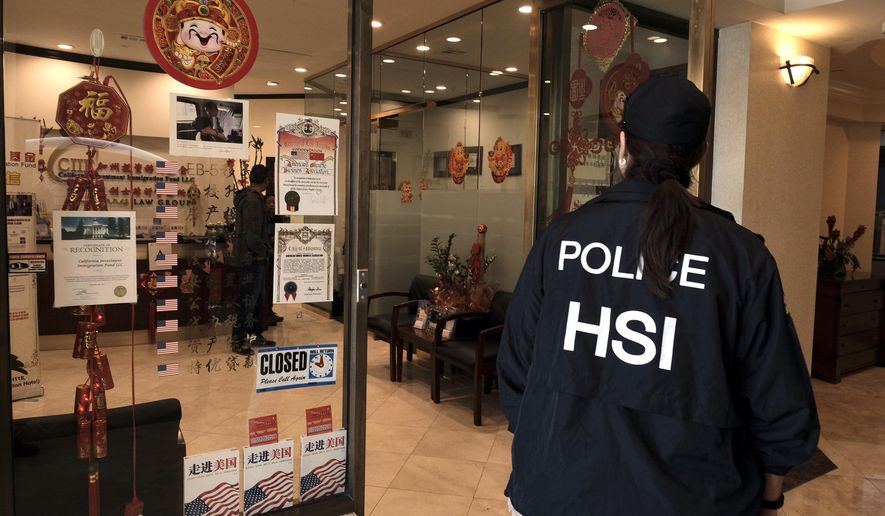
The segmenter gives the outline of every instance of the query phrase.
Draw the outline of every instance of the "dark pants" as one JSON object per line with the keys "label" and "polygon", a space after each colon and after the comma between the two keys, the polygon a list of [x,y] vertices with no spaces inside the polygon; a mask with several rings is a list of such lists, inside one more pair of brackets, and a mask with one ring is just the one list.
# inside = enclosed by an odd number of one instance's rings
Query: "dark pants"
{"label": "dark pants", "polygon": [[267,268],[266,261],[262,259],[253,261],[250,265],[241,266],[239,272],[239,281],[237,319],[236,325],[233,332],[235,340],[240,340],[247,334],[261,334],[260,321],[262,294]]}

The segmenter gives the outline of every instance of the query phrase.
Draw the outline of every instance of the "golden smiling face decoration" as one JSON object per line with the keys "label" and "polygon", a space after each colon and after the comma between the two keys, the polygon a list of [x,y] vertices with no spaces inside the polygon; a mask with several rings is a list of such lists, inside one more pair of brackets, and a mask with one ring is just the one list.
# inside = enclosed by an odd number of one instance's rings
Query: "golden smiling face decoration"
{"label": "golden smiling face decoration", "polygon": [[448,169],[454,183],[457,184],[462,184],[469,168],[469,156],[462,142],[459,141],[454,148],[450,151],[449,156]]}
{"label": "golden smiling face decoration", "polygon": [[506,179],[513,167],[513,153],[511,145],[501,137],[497,137],[493,150],[488,152],[488,161],[492,174],[493,180],[497,183],[502,183]]}

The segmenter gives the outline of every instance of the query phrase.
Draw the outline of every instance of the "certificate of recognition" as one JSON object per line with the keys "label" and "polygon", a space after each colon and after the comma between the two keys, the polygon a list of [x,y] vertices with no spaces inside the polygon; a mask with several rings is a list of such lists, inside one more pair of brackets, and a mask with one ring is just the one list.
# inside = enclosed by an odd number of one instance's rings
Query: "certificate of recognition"
{"label": "certificate of recognition", "polygon": [[273,283],[274,287],[273,302],[278,304],[295,303],[328,302],[333,300],[333,261],[334,224],[275,224],[275,243],[276,253],[273,270]]}
{"label": "certificate of recognition", "polygon": [[137,299],[135,212],[130,211],[88,212],[55,210],[53,214],[53,243],[55,307],[128,303],[135,303]]}
{"label": "certificate of recognition", "polygon": [[277,154],[276,211],[278,215],[337,215],[336,175],[340,120],[277,113],[276,118],[277,140]]}

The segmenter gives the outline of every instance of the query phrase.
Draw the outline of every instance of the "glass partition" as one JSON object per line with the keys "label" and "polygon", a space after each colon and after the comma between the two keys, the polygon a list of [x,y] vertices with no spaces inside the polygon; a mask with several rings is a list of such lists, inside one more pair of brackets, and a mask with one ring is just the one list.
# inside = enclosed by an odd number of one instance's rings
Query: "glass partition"
{"label": "glass partition", "polygon": [[[355,101],[349,76],[360,67],[349,64],[305,89],[303,75],[347,60],[349,43],[356,63],[368,51],[370,2],[336,0],[295,8],[290,4],[233,0],[163,0],[105,3],[99,9],[74,9],[62,0],[3,2],[3,113],[6,205],[4,239],[17,269],[7,277],[11,335],[3,337],[2,353],[11,355],[11,400],[3,389],[4,435],[11,435],[11,479],[3,469],[0,513],[21,516],[55,514],[339,514],[362,511],[364,427],[365,354],[350,345],[366,330],[354,300],[348,326],[328,315],[332,305],[343,311],[346,270],[356,270],[360,249],[349,254],[348,204],[360,194],[349,189],[349,110]],[[348,12],[359,28],[349,39]],[[307,108],[304,92],[317,92]]]}

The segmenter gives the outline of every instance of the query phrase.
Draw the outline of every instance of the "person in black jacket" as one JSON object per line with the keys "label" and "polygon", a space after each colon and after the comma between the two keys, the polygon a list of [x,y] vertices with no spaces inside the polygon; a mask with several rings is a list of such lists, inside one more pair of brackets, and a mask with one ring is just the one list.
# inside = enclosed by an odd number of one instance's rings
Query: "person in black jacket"
{"label": "person in black jacket", "polygon": [[253,346],[272,346],[276,344],[264,338],[261,332],[260,321],[262,292],[267,272],[267,259],[269,246],[265,237],[267,220],[263,192],[267,189],[269,178],[269,170],[263,165],[254,165],[250,172],[250,186],[238,192],[235,197],[236,221],[233,254],[234,261],[239,267],[239,282],[237,316],[232,339],[233,351],[246,355],[254,354]]}
{"label": "person in black jacket", "polygon": [[814,454],[819,436],[819,424],[808,373],[793,324],[786,310],[777,264],[759,237],[733,222],[729,214],[699,202],[687,192],[693,167],[701,160],[711,107],[705,96],[685,78],[659,77],[643,82],[627,99],[618,163],[626,179],[574,212],[556,221],[543,233],[529,255],[509,308],[497,364],[502,406],[514,434],[511,477],[506,491],[516,515],[774,515],[783,503],[782,476]]}

